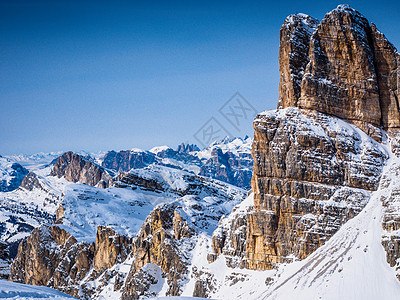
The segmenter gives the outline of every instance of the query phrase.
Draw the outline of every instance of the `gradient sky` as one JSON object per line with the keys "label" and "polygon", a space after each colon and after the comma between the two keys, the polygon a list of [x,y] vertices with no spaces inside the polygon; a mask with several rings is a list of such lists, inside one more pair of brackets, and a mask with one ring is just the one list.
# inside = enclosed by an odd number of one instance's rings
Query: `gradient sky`
{"label": "gradient sky", "polygon": [[[326,13],[340,4],[335,1],[115,1],[13,1],[0,1],[0,155],[67,150],[85,150],[89,151],[129,149],[135,147],[147,149],[153,146],[166,144],[174,147],[181,142],[196,142],[193,136],[213,115],[233,136],[252,135],[251,121],[236,128],[226,121],[218,111],[235,92],[240,92],[257,111],[276,108],[279,76],[278,67],[279,28],[287,15],[298,12],[307,13],[321,20]],[[351,1],[347,2],[376,24],[394,45],[400,46],[400,4],[396,1]]]}

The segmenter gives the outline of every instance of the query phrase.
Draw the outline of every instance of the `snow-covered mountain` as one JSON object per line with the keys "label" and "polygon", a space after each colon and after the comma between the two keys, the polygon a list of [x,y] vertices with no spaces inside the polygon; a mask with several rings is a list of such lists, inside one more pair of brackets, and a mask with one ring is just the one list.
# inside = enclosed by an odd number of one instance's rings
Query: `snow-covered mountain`
{"label": "snow-covered mountain", "polygon": [[[11,245],[19,243],[17,253],[11,264],[7,244],[0,243],[0,274],[10,274],[9,279],[16,282],[52,287],[81,299],[141,299],[170,296],[234,299],[399,299],[400,291],[400,110],[398,103],[399,54],[383,35],[358,12],[346,5],[340,5],[319,21],[304,14],[289,15],[281,28],[280,65],[281,80],[278,109],[259,113],[254,121],[254,139],[227,138],[201,150],[194,145],[181,145],[175,150],[167,146],[157,146],[148,151],[137,149],[107,152],[103,158],[68,152],[45,164],[53,155],[35,157],[19,159],[30,170],[16,190],[0,193],[2,226],[1,237]],[[4,164],[8,166],[13,162],[9,157]]]}
{"label": "snow-covered mountain", "polygon": [[[224,139],[221,143],[217,142],[207,149],[202,150],[202,158],[195,156],[201,150],[191,145],[180,145],[177,151],[165,146],[153,148],[149,151],[134,149],[127,152],[136,158],[143,154],[154,158],[153,163],[135,165],[126,172],[117,169],[109,171],[95,164],[106,161],[98,156],[95,160],[87,154],[59,153],[41,154],[29,156],[11,156],[6,159],[8,164],[15,159],[32,171],[24,177],[18,188],[13,191],[0,193],[2,228],[1,239],[9,245],[7,252],[12,259],[17,253],[17,247],[22,239],[31,239],[37,230],[42,238],[59,240],[60,230],[73,238],[74,249],[80,249],[88,252],[87,260],[92,269],[86,269],[87,278],[77,278],[66,287],[64,283],[54,283],[50,285],[74,295],[82,293],[99,297],[108,291],[110,286],[100,283],[107,272],[96,270],[99,261],[91,257],[90,248],[98,244],[99,227],[109,228],[115,235],[126,237],[129,241],[137,234],[152,211],[158,207],[162,210],[171,207],[183,217],[192,234],[206,234],[210,238],[221,216],[228,214],[244,197],[245,191],[238,187],[207,177],[199,175],[201,162],[209,160],[203,156],[212,157],[211,153],[221,144],[226,152],[230,149],[237,155],[245,153],[249,154],[251,139]],[[11,271],[13,280],[34,284],[42,284],[39,279],[30,279],[26,273],[21,281],[19,268],[14,264]],[[55,242],[40,240],[39,244],[60,253],[65,251]],[[105,178],[101,173],[108,174],[111,186],[99,186],[93,178]],[[55,268],[65,260],[61,253],[53,262]],[[119,269],[125,263],[121,257],[111,265]],[[11,272],[8,265],[10,261],[5,259],[3,273]],[[46,282],[55,280],[54,269],[50,268],[51,275]],[[118,273],[121,278],[127,277],[130,269]],[[23,242],[19,247],[17,261],[22,254],[24,247]],[[46,233],[45,229],[53,224],[58,228]],[[121,285],[113,295],[121,295],[123,290]],[[22,261],[20,263],[24,273],[28,272]],[[82,284],[86,286],[85,292],[80,292]],[[34,270],[30,278],[39,276]],[[125,248],[127,255],[132,251]],[[69,259],[80,261],[77,257]],[[68,253],[74,253],[71,247]]]}
{"label": "snow-covered mountain", "polygon": [[24,167],[8,158],[0,156],[0,192],[6,192],[14,190],[19,187],[23,179],[28,172]]}
{"label": "snow-covered mountain", "polygon": [[158,165],[162,165],[194,173],[194,174],[216,179],[250,190],[250,185],[252,170],[251,145],[253,140],[249,137],[241,138],[229,138],[227,137],[222,140],[213,142],[210,146],[201,151],[196,145],[180,144],[175,151],[168,146],[158,146],[146,151],[135,148],[131,150],[121,151],[117,152],[113,151],[108,152],[104,157],[102,163],[103,167],[120,172],[126,172],[132,169],[143,168],[153,164]]}

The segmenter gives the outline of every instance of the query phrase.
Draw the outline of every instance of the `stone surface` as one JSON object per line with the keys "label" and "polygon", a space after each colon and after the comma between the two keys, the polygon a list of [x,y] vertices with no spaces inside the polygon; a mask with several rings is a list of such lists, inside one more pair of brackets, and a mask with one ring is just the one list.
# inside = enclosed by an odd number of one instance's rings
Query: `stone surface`
{"label": "stone surface", "polygon": [[278,108],[283,108],[293,106],[306,109],[315,110],[326,114],[336,116],[356,125],[378,141],[382,138],[380,130],[381,125],[384,129],[398,128],[400,124],[400,108],[398,99],[399,91],[399,55],[393,45],[388,42],[384,35],[377,30],[374,24],[370,25],[367,19],[358,12],[347,5],[339,5],[336,9],[326,14],[319,24],[310,17],[302,14],[289,16],[282,27],[280,34],[280,90]]}
{"label": "stone surface", "polygon": [[114,266],[116,263],[120,263],[126,259],[130,251],[131,240],[124,236],[118,235],[115,231],[110,228],[103,226],[98,226],[97,229],[94,257],[93,260],[93,267],[96,272],[99,273]]}
{"label": "stone surface", "polygon": [[367,135],[339,119],[329,117],[323,114],[290,108],[285,110],[266,112],[259,115],[254,122],[255,135],[252,153],[255,162],[252,183],[254,195],[254,211],[247,216],[247,232],[246,251],[248,268],[257,269],[270,268],[273,263],[287,261],[287,256],[294,255],[301,259],[305,258],[328,239],[349,219],[357,215],[369,200],[369,191],[377,190],[383,165],[387,155],[382,147]]}
{"label": "stone surface", "polygon": [[50,175],[59,177],[65,177],[66,180],[76,183],[77,182],[99,187],[104,188],[110,187],[113,182],[111,175],[103,168],[99,166],[88,160],[80,155],[76,154],[72,152],[66,152],[56,160]]}
{"label": "stone surface", "polygon": [[301,83],[305,69],[309,61],[308,52],[309,54],[310,39],[318,24],[318,20],[304,14],[295,14],[287,17],[281,27],[279,34],[280,45],[279,50],[279,69],[280,75],[278,108],[283,108],[293,106],[297,106],[297,102],[300,96],[301,88]]}
{"label": "stone surface", "polygon": [[295,257],[301,259],[305,258],[328,240],[345,222],[359,213],[370,199],[370,192],[378,188],[381,173],[387,154],[382,146],[356,127],[342,120],[321,113],[295,108],[288,108],[259,114],[254,122],[255,132],[252,153],[254,164],[252,183],[252,190],[254,194],[254,207],[244,205],[238,212],[234,211],[213,234],[213,254],[209,255],[209,261],[213,261],[219,253],[225,254],[228,265],[235,267],[246,267],[252,269],[271,269],[275,263],[289,262]]}
{"label": "stone surface", "polygon": [[209,253],[207,257],[209,263],[215,261],[220,254],[224,255],[227,266],[234,268],[239,267],[241,268],[246,267],[246,247],[247,229],[248,219],[253,209],[254,195],[252,194],[243,201],[243,202],[235,207],[230,215],[226,217],[225,216],[220,219],[217,229],[213,232],[212,239],[212,253]]}
{"label": "stone surface", "polygon": [[34,229],[29,237],[20,243],[17,255],[12,265],[11,272],[9,280],[34,285],[43,285],[50,286],[72,295],[78,295],[79,287],[75,285],[86,275],[90,268],[93,255],[89,244],[83,242],[79,244],[74,237],[64,230],[56,226],[42,226]]}
{"label": "stone surface", "polygon": [[380,100],[380,104],[382,117],[381,124],[385,129],[396,128],[400,128],[400,106],[399,102],[400,86],[400,55],[397,50],[376,27],[375,24],[371,24],[372,42],[373,44],[375,68],[377,76]]}
{"label": "stone surface", "polygon": [[211,158],[206,161],[201,167],[199,174],[203,176],[212,178],[235,185],[240,187],[247,188],[250,186],[251,178],[252,174],[251,170],[252,164],[251,157],[250,153],[243,153],[238,156],[240,157],[235,156],[232,152],[228,151],[224,153],[220,148],[214,148],[211,152]]}
{"label": "stone surface", "polygon": [[186,171],[198,175],[220,180],[246,189],[250,189],[252,169],[252,161],[250,151],[251,138],[245,137],[244,139],[238,138],[233,139],[225,138],[221,141],[216,141],[206,149],[200,150],[196,145],[183,143],[175,150],[167,146],[155,147],[149,151],[145,151],[138,149],[117,152],[111,151],[106,154],[102,163],[103,167],[114,170],[121,173],[125,173],[135,169],[142,169],[154,165],[160,165]]}
{"label": "stone surface", "polygon": [[82,299],[89,298],[95,291],[81,283],[84,277],[90,275],[88,279],[93,280],[99,277],[107,269],[125,260],[130,250],[130,241],[127,237],[118,235],[110,228],[99,226],[98,229],[95,243],[79,242],[65,230],[56,225],[51,226],[42,226],[34,229],[29,237],[21,242],[18,249],[18,253],[12,264],[9,280],[28,284],[39,285],[44,285],[55,288],[73,296],[78,296]]}
{"label": "stone surface", "polygon": [[181,281],[186,278],[188,271],[188,261],[182,246],[182,240],[189,238],[193,235],[193,231],[176,210],[176,204],[170,204],[168,205],[163,205],[153,210],[147,218],[133,242],[132,253],[134,259],[124,287],[122,299],[139,299],[146,291],[137,279],[139,275],[143,277],[142,273],[147,264],[153,264],[159,266],[167,280],[168,286],[167,295],[172,296],[180,295],[182,286]]}
{"label": "stone surface", "polygon": [[31,191],[35,189],[35,188],[39,189],[43,189],[35,173],[31,172],[29,172],[24,178],[21,183],[20,188],[23,188],[29,191]]}
{"label": "stone surface", "polygon": [[382,226],[385,234],[382,237],[382,244],[386,252],[386,259],[389,265],[395,269],[397,277],[400,281],[400,177],[399,158],[394,158],[398,163],[391,163],[387,176],[382,177],[380,185],[381,195],[381,199],[383,207],[383,213]]}
{"label": "stone surface", "polygon": [[7,192],[12,191],[18,188],[26,175],[30,172],[18,163],[16,163],[9,159],[5,157],[0,157],[0,192]]}

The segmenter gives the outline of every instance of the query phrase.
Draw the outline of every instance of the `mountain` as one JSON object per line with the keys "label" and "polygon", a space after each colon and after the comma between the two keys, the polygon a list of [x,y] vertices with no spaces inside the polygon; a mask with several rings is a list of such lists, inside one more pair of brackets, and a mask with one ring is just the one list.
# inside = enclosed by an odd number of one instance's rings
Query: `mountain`
{"label": "mountain", "polygon": [[[290,15],[280,29],[280,79],[278,109],[259,113],[253,122],[254,138],[225,138],[202,150],[193,145],[180,145],[176,150],[165,145],[145,150],[109,151],[102,160],[70,152],[65,153],[51,163],[31,171],[16,190],[0,194],[4,206],[1,210],[3,223],[2,239],[20,242],[10,269],[1,268],[11,281],[52,287],[81,299],[140,299],[169,296],[186,296],[221,299],[396,299],[400,293],[400,107],[398,103],[399,54],[383,35],[358,12],[347,5],[340,5],[325,16],[321,22],[304,14]],[[0,255],[1,263],[7,267],[12,252],[2,243]]]}
{"label": "mountain", "polygon": [[[398,101],[399,54],[383,35],[358,12],[347,5],[341,5],[325,15],[321,22],[304,14],[290,15],[280,29],[280,80],[278,110],[261,112],[253,122],[255,132],[252,153],[254,164],[252,183],[254,202],[236,210],[222,221],[213,235],[212,253],[208,255],[209,262],[220,263],[221,259],[229,266],[265,271],[265,291],[257,293],[249,287],[241,295],[251,295],[258,299],[320,298],[325,299],[374,299],[382,297],[381,290],[385,290],[383,299],[396,299],[400,286],[397,280],[399,267],[399,219],[397,171],[400,163],[398,159],[400,108]],[[209,284],[208,289],[210,296],[224,297],[225,289],[212,293],[214,285]],[[257,278],[245,280],[257,282]]]}
{"label": "mountain", "polygon": [[[46,179],[54,184],[62,185],[62,199],[56,212],[56,219],[53,225],[43,225],[35,228],[27,239],[19,244],[18,253],[12,265],[10,279],[17,282],[51,286],[74,296],[99,298],[107,295],[112,289],[114,297],[129,297],[133,295],[158,295],[142,287],[134,284],[138,279],[136,273],[148,263],[155,264],[152,268],[143,270],[141,274],[148,277],[156,271],[161,273],[168,278],[165,284],[168,288],[165,292],[170,295],[179,295],[182,291],[182,284],[188,279],[190,263],[188,261],[196,239],[205,234],[210,237],[222,215],[229,214],[233,207],[244,198],[245,191],[237,187],[218,181],[173,168],[159,165],[151,165],[142,169],[133,169],[114,178],[114,187],[105,188],[79,183],[68,182],[67,173],[59,179],[57,173],[60,164],[56,162]],[[67,160],[60,156],[64,170],[70,169],[72,174],[92,174],[93,166],[74,155],[75,159]],[[173,256],[173,262],[182,264],[178,271],[170,267],[171,260],[169,256]],[[78,180],[86,181],[86,177],[79,176]]]}
{"label": "mountain", "polygon": [[6,192],[11,191],[17,189],[26,175],[28,174],[28,170],[23,167],[18,163],[14,162],[8,158],[0,156],[0,192]]}
{"label": "mountain", "polygon": [[138,169],[153,165],[162,165],[190,172],[199,175],[220,180],[246,189],[250,189],[250,185],[252,170],[251,147],[252,139],[248,137],[243,138],[229,138],[227,137],[222,140],[213,142],[210,146],[201,151],[196,145],[190,144],[181,144],[175,150],[167,146],[159,146],[146,151],[139,149],[125,150],[117,152],[111,151],[105,154],[102,163],[103,167],[120,172],[127,172],[132,169]]}

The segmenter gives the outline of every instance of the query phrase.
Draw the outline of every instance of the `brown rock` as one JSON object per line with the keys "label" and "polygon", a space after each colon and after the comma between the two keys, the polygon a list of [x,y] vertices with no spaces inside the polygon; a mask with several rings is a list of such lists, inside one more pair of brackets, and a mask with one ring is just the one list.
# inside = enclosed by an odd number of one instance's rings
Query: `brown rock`
{"label": "brown rock", "polygon": [[99,273],[114,266],[116,263],[120,263],[126,259],[129,252],[130,244],[131,243],[130,239],[125,236],[118,235],[115,231],[110,228],[103,226],[98,226],[97,230],[95,246],[95,250],[93,262],[93,266],[96,272]]}
{"label": "brown rock", "polygon": [[90,250],[90,245],[84,242],[78,243],[75,238],[63,229],[56,226],[42,226],[34,229],[29,237],[20,243],[17,256],[12,264],[11,273],[9,280],[29,284],[50,286],[73,295],[77,295],[79,289],[76,285],[78,281],[82,279],[90,269],[91,262],[93,255]]}
{"label": "brown rock", "polygon": [[376,28],[375,24],[369,25],[368,20],[355,10],[346,5],[339,5],[336,9],[326,14],[322,21],[317,26],[317,21],[308,16],[302,14],[289,16],[281,27],[280,36],[279,64],[281,76],[280,80],[278,108],[284,108],[292,106],[318,111],[330,115],[336,116],[356,125],[378,141],[382,138],[380,130],[381,125],[384,129],[400,128],[400,117],[399,92],[400,80],[398,76],[400,59],[396,49]]}
{"label": "brown rock", "polygon": [[259,115],[254,122],[255,133],[252,153],[254,160],[254,169],[252,181],[252,189],[254,193],[254,210],[247,215],[246,266],[251,269],[262,269],[271,268],[274,263],[287,262],[290,255],[303,259],[322,245],[348,220],[360,212],[369,199],[369,192],[377,188],[386,155],[376,142],[363,142],[363,137],[348,125],[339,120],[331,118],[323,114],[290,108],[281,111],[267,112]]}
{"label": "brown rock", "polygon": [[374,58],[375,66],[378,82],[380,100],[380,104],[382,115],[381,125],[386,129],[395,128],[400,128],[400,106],[399,102],[400,90],[400,80],[399,76],[400,66],[400,55],[397,50],[376,27],[375,24],[371,24],[372,40],[374,52]]}
{"label": "brown rock", "polygon": [[143,274],[143,268],[148,264],[154,264],[160,267],[163,273],[167,278],[168,287],[167,295],[176,296],[181,293],[181,282],[188,273],[188,263],[185,254],[180,248],[181,244],[180,239],[192,236],[193,231],[182,218],[176,209],[176,204],[168,204],[154,209],[147,218],[133,242],[132,253],[134,260],[127,278],[123,292],[122,299],[137,299],[148,291],[148,284],[144,288],[138,279],[146,277],[149,280],[148,276]]}
{"label": "brown rock", "polygon": [[79,155],[72,152],[66,152],[56,160],[56,161],[50,175],[59,177],[59,178],[64,176],[67,181],[73,182],[77,182],[87,184],[91,186],[96,186],[102,188],[106,188],[111,186],[113,182],[112,178],[108,172],[103,168],[99,166]]}
{"label": "brown rock", "polygon": [[340,6],[326,15],[318,26],[310,41],[310,62],[307,66],[302,83],[301,96],[298,105],[300,107],[314,110],[339,117],[350,122],[356,121],[364,130],[363,125],[367,123],[380,127],[381,115],[378,84],[374,64],[374,53],[369,40],[371,30],[368,21],[358,12],[347,6]]}
{"label": "brown rock", "polygon": [[308,53],[309,51],[310,38],[318,23],[318,20],[303,14],[295,14],[287,17],[281,27],[279,35],[280,42],[279,53],[279,69],[280,73],[279,96],[278,108],[297,106],[297,102],[300,96],[301,86],[301,81],[303,77],[305,69],[309,61]]}
{"label": "brown rock", "polygon": [[35,188],[39,189],[43,189],[35,173],[31,172],[29,172],[24,178],[21,183],[20,188],[23,188],[29,191],[31,191]]}

